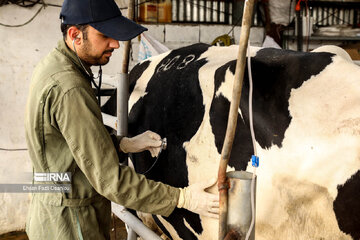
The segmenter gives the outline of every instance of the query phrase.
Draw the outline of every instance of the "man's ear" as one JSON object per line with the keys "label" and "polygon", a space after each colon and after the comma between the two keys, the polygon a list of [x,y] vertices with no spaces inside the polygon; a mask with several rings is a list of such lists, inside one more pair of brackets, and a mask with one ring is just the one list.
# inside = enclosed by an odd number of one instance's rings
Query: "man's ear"
{"label": "man's ear", "polygon": [[67,34],[68,38],[72,41],[75,41],[76,44],[80,44],[81,42],[82,36],[82,32],[76,27],[75,26],[71,26],[68,30]]}

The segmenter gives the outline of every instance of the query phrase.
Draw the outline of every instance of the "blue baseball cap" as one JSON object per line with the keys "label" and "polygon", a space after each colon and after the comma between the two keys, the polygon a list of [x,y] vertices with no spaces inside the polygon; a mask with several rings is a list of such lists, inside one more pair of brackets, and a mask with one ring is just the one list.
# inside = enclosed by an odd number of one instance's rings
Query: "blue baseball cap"
{"label": "blue baseball cap", "polygon": [[119,41],[126,41],[132,39],[148,29],[123,16],[120,11],[114,0],[64,0],[60,14],[60,18],[63,24],[68,24],[72,25],[81,24],[88,24],[100,32],[107,36]]}

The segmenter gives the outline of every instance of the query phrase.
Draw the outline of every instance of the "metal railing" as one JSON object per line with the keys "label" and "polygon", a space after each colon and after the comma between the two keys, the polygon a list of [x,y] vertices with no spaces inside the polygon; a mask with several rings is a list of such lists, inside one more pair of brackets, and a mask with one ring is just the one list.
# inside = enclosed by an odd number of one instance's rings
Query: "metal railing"
{"label": "metal railing", "polygon": [[[241,25],[241,21],[243,12],[244,0],[172,0],[168,0],[171,4],[170,14],[171,18],[168,22],[176,23],[211,24]],[[164,13],[161,13],[161,7],[156,7],[163,4],[165,0],[135,0],[136,9],[135,10],[136,21],[141,22],[163,23],[158,17]],[[257,2],[255,5],[253,21],[253,26],[262,26],[261,16]],[[149,15],[144,16],[145,12]]]}
{"label": "metal railing", "polygon": [[355,2],[347,1],[309,1],[308,6],[310,9],[310,16],[312,16],[314,20],[314,24],[317,26],[324,26],[343,25],[347,25],[355,27],[360,27],[360,1]]}
{"label": "metal railing", "polygon": [[234,4],[232,0],[228,1],[206,0],[172,0],[172,21],[179,23],[211,23],[232,24],[233,10],[233,6]]}

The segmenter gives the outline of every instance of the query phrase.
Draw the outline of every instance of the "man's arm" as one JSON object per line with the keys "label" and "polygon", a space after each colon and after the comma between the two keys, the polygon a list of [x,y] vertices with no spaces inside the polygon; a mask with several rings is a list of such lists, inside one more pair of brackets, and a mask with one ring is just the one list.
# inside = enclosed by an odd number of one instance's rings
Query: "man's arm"
{"label": "man's arm", "polygon": [[60,130],[67,142],[77,164],[96,191],[110,200],[129,208],[160,215],[169,215],[176,206],[179,198],[180,190],[176,188],[161,183],[146,179],[145,176],[138,174],[132,169],[126,166],[119,166],[119,161],[116,152],[109,134],[101,121],[101,113],[96,101],[93,96],[84,88],[78,87],[72,89],[65,93],[58,105],[55,107],[54,112]]}
{"label": "man's arm", "polygon": [[[217,217],[218,209],[218,196],[205,192],[206,188],[215,183],[211,182],[198,183],[182,189],[175,188],[165,184],[146,179],[144,175],[138,174],[132,169],[126,166],[120,166],[116,151],[114,147],[110,136],[103,124],[101,120],[101,113],[96,100],[92,95],[83,88],[73,88],[66,93],[62,98],[59,104],[55,109],[55,114],[58,125],[70,148],[77,164],[84,173],[91,184],[99,193],[112,201],[129,208],[145,212],[167,216],[172,212],[175,207],[182,207],[202,215],[213,217]],[[155,155],[161,144],[160,136],[155,133],[149,131],[132,138],[123,138],[120,144],[119,148],[127,152],[136,152],[146,150],[155,149]]]}

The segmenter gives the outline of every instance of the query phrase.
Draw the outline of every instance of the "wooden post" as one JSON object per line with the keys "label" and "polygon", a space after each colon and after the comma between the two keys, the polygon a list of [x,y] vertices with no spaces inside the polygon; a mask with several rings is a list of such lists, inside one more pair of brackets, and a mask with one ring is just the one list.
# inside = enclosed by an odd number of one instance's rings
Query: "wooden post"
{"label": "wooden post", "polygon": [[[129,85],[128,81],[129,63],[129,58],[131,43],[131,39],[124,42],[124,47],[122,67],[121,71],[117,84],[117,135],[123,136],[127,136],[128,132],[128,103]],[[133,20],[134,18],[134,0],[129,0],[128,5],[128,19]]]}
{"label": "wooden post", "polygon": [[229,183],[226,175],[226,171],[230,156],[233,142],[236,130],[237,122],[238,110],[240,102],[243,82],[245,67],[247,47],[252,21],[252,16],[254,4],[254,0],[246,0],[244,4],[244,12],[242,22],[238,54],[233,87],[232,99],[229,112],[229,115],[226,133],[222,150],[218,174],[218,185],[220,201],[219,226],[219,240],[224,240],[228,231],[227,226],[228,196]]}
{"label": "wooden post", "polygon": [[[124,53],[123,58],[122,73],[126,73],[127,75],[129,68],[129,56],[130,52],[131,40],[129,40],[124,42]],[[134,0],[129,0],[128,9],[128,19],[133,20],[134,20]]]}

